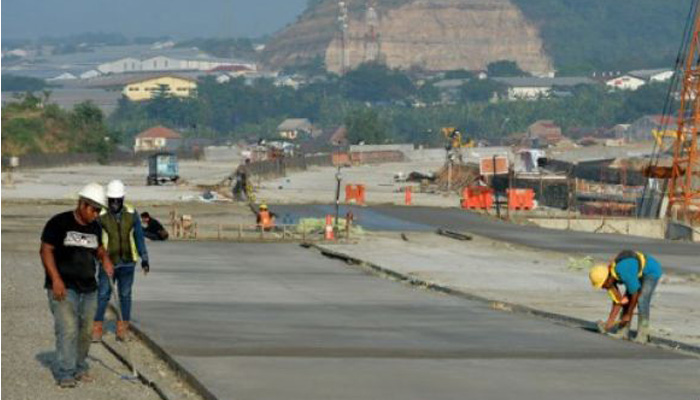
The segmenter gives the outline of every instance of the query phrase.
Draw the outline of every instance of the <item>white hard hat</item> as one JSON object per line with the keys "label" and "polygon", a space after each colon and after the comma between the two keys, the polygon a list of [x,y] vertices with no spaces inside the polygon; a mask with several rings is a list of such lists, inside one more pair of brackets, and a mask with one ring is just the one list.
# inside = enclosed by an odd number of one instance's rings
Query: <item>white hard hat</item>
{"label": "white hard hat", "polygon": [[113,180],[108,183],[107,188],[107,192],[106,194],[107,198],[123,198],[125,195],[125,186],[122,181],[118,180]]}
{"label": "white hard hat", "polygon": [[107,206],[107,198],[103,186],[97,183],[89,183],[80,190],[79,194],[80,198],[86,199],[104,208],[108,207]]}

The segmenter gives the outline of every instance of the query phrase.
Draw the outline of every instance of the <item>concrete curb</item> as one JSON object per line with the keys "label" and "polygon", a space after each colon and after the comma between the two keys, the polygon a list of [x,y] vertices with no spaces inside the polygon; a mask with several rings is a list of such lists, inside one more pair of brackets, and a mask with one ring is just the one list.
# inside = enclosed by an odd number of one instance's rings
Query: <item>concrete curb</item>
{"label": "concrete curb", "polygon": [[[317,249],[323,256],[342,260],[350,264],[358,265],[377,275],[387,277],[411,285],[481,303],[487,304],[491,309],[535,316],[547,319],[568,327],[585,330],[597,334],[598,332],[596,323],[575,317],[541,310],[518,304],[495,300],[455,289],[448,286],[432,283],[413,277],[343,253],[328,249],[320,245],[312,243],[305,243],[304,247]],[[651,336],[650,343],[662,348],[690,353],[695,356],[700,356],[700,347],[670,339]]]}
{"label": "concrete curb", "polygon": [[156,382],[149,378],[140,371],[136,370],[131,361],[129,360],[115,348],[115,347],[103,340],[102,339],[101,343],[109,352],[123,364],[127,366],[127,368],[136,372],[139,381],[156,392],[161,399],[166,400],[172,400],[176,397],[166,394],[165,392]]}
{"label": "concrete curb", "polygon": [[195,376],[174,359],[170,354],[140,329],[131,324],[130,329],[138,339],[142,341],[145,345],[167,364],[171,369],[175,371],[178,376],[195,390],[206,400],[218,400],[218,398]]}
{"label": "concrete curb", "polygon": [[[128,328],[141,342],[159,358],[163,360],[179,377],[195,390],[206,400],[219,400],[214,394],[191,373],[179,363],[164,349],[139,328],[135,324],[131,323]],[[140,371],[137,371],[141,382],[150,387],[164,400],[172,400],[180,397],[170,397],[153,381],[142,375]],[[131,369],[131,364],[127,361],[125,357],[110,345],[102,341],[104,347],[124,364]],[[109,308],[115,313],[114,305],[110,303]]]}

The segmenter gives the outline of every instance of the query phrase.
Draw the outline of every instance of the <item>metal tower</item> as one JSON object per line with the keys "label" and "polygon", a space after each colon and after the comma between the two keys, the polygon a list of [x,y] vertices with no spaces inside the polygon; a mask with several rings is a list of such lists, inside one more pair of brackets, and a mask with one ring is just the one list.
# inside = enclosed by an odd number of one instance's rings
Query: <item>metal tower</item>
{"label": "metal tower", "polygon": [[669,202],[668,212],[670,216],[675,216],[678,220],[688,222],[700,222],[700,164],[698,142],[700,123],[700,9],[696,9],[692,33],[687,42],[687,50],[685,54],[683,72],[681,79],[680,106],[678,115],[677,130],[673,148],[673,161],[668,190]]}
{"label": "metal tower", "polygon": [[345,1],[338,1],[338,17],[337,19],[340,37],[340,74],[343,75],[345,74],[349,65],[348,42],[347,44],[348,34],[348,10],[347,5]]}
{"label": "metal tower", "polygon": [[366,14],[365,18],[368,31],[365,38],[365,48],[364,61],[368,62],[377,60],[379,56],[379,43],[377,29],[378,31],[379,19],[376,10],[376,0],[368,0]]}

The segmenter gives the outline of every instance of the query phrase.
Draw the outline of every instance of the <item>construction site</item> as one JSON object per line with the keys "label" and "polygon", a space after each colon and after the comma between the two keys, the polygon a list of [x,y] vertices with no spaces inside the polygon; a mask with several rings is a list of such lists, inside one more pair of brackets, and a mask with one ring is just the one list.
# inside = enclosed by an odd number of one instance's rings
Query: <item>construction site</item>
{"label": "construction site", "polygon": [[[688,28],[659,129],[644,140],[599,142],[584,146],[551,134],[552,120],[541,120],[542,132],[529,131],[515,143],[500,144],[470,138],[467,130],[457,126],[434,126],[442,146],[428,147],[411,143],[340,144],[314,152],[278,140],[205,147],[196,157],[163,150],[136,154],[106,164],[76,157],[10,157],[2,162],[2,397],[9,399],[160,399],[165,400],[286,399],[509,399],[700,399],[700,63],[700,14],[696,5],[694,23]],[[76,233],[49,244],[51,220],[72,211],[71,223],[97,227],[90,260],[97,299],[106,307],[104,320],[96,318],[75,342],[91,335],[86,369],[61,377],[60,298],[58,251]],[[332,40],[327,57],[341,74],[353,65],[346,59],[352,51],[374,61],[379,57],[376,11],[367,12],[363,48],[351,40],[346,3],[340,2],[340,36]],[[131,282],[117,292],[114,253],[119,261],[131,260]],[[534,60],[531,69],[552,67],[548,60]],[[89,224],[82,217],[88,211],[95,215]],[[145,235],[160,221],[156,236]],[[101,278],[109,285],[104,299]],[[123,314],[128,300],[131,318]]]}
{"label": "construction site", "polygon": [[[697,171],[697,160],[679,167],[685,156],[656,154],[652,142],[612,148],[528,149],[513,147],[478,147],[446,131],[447,148],[422,148],[411,145],[350,146],[328,154],[286,156],[257,148],[256,161],[244,162],[251,149],[227,149],[237,160],[180,160],[177,183],[152,184],[146,163],[102,166],[91,164],[35,168],[16,165],[3,171],[2,224],[3,379],[6,398],[203,398],[210,399],[305,398],[456,398],[464,395],[555,399],[572,392],[579,398],[597,398],[621,378],[640,383],[651,373],[658,379],[613,393],[615,398],[658,397],[688,399],[700,392],[699,251],[696,197],[680,195],[690,188],[668,178],[647,176],[651,159],[656,170]],[[54,213],[71,208],[84,182],[105,182],[117,177],[125,183],[128,201],[162,222],[171,235],[167,242],[148,242],[153,273],[135,278],[134,313],[129,342],[114,341],[114,313],[106,320],[104,339],[89,350],[97,381],[79,395],[53,386],[50,376],[51,355],[50,320],[38,282],[42,273],[36,251],[42,224]],[[660,259],[665,272],[654,301],[650,342],[642,345],[597,333],[596,322],[607,312],[604,294],[591,290],[587,270],[597,262],[606,262],[624,248],[638,250]],[[249,181],[244,200],[236,201],[236,176],[243,167]],[[272,228],[266,230],[255,218],[264,203],[275,216]],[[544,380],[562,382],[555,388],[541,386]],[[619,373],[620,364],[632,362],[633,368]],[[593,388],[583,374],[603,383]],[[35,306],[39,313],[26,314],[27,306]],[[697,134],[684,140],[696,146]],[[494,375],[509,378],[505,386]]]}

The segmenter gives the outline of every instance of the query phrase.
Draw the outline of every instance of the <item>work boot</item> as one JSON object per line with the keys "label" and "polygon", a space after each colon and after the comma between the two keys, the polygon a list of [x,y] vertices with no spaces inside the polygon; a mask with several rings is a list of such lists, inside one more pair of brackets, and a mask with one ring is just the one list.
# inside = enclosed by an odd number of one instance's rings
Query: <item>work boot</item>
{"label": "work boot", "polygon": [[127,321],[117,321],[116,335],[116,339],[120,341],[124,341],[127,339],[127,335],[129,327],[129,322]]}
{"label": "work boot", "polygon": [[637,332],[636,336],[634,340],[635,342],[644,344],[649,342],[649,320],[644,318],[638,318],[638,325]]}
{"label": "work boot", "polygon": [[618,329],[616,333],[610,333],[609,335],[614,338],[619,339],[629,340],[630,336],[630,328],[629,324],[628,324],[623,327]]}
{"label": "work boot", "polygon": [[95,321],[93,322],[92,341],[94,343],[99,342],[102,340],[103,330],[103,322],[99,321]]}

